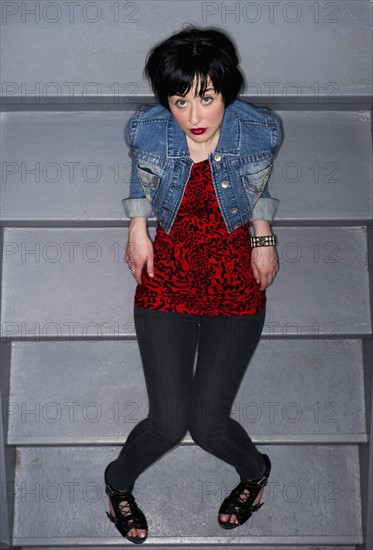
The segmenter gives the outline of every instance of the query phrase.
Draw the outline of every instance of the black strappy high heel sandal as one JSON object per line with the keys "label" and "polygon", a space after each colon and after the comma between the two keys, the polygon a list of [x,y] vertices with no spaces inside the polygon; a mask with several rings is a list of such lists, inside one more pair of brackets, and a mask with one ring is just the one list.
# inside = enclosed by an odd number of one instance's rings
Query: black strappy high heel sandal
{"label": "black strappy high heel sandal", "polygon": [[121,491],[113,488],[107,480],[107,473],[111,463],[107,467],[104,474],[105,480],[105,492],[109,497],[114,510],[115,516],[108,512],[106,514],[112,523],[113,522],[121,535],[130,541],[136,544],[144,543],[148,535],[144,537],[134,537],[127,534],[132,528],[147,530],[148,526],[146,518],[142,511],[138,507],[132,494],[133,486],[132,484],[128,489]]}
{"label": "black strappy high heel sandal", "polygon": [[233,490],[228,497],[225,498],[219,510],[219,514],[230,515],[234,514],[237,518],[239,523],[233,523],[229,521],[225,522],[218,517],[218,521],[220,526],[225,529],[232,529],[244,524],[251,516],[253,512],[257,511],[264,503],[253,504],[261,489],[266,485],[271,469],[271,463],[269,458],[266,454],[262,454],[265,466],[262,478],[254,481],[241,478],[241,482]]}

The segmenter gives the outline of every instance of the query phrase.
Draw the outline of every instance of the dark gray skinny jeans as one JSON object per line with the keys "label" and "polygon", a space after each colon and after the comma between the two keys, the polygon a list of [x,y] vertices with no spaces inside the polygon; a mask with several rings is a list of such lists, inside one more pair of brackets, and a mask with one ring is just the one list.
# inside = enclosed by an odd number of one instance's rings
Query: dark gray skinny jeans
{"label": "dark gray skinny jeans", "polygon": [[[265,317],[265,309],[255,315],[235,316],[221,316],[199,315],[146,309],[134,306],[134,320],[148,394],[149,404],[149,414],[132,429],[118,457],[111,466],[108,473],[108,480],[114,488],[121,490],[131,487],[139,475],[159,458],[182,440],[188,430],[194,441],[205,450],[233,466],[241,477],[254,480],[262,477],[264,464],[262,457],[244,428],[229,415],[233,402],[261,334]],[[194,360],[197,347],[198,351],[196,367],[193,373]]]}

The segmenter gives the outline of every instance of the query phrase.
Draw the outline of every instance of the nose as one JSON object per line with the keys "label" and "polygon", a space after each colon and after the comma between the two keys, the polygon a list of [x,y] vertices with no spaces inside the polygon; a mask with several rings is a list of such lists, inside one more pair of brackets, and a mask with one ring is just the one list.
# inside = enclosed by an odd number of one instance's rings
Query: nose
{"label": "nose", "polygon": [[190,109],[189,116],[189,121],[191,125],[196,126],[197,126],[201,119],[202,118],[200,113],[199,108],[197,105],[192,105]]}

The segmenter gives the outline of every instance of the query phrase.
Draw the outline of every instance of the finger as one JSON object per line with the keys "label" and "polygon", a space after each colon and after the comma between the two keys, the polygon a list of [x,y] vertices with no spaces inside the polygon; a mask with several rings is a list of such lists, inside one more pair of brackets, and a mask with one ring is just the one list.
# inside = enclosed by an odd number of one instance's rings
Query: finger
{"label": "finger", "polygon": [[144,267],[144,263],[140,264],[136,264],[132,266],[135,270],[134,274],[133,274],[138,284],[142,284],[142,272]]}
{"label": "finger", "polygon": [[272,273],[268,273],[265,280],[266,282],[265,288],[266,288],[271,285],[274,279],[275,273],[271,272]]}
{"label": "finger", "polygon": [[154,268],[153,257],[149,258],[148,257],[147,264],[147,271],[150,277],[154,277]]}
{"label": "finger", "polygon": [[261,280],[261,285],[260,290],[265,290],[271,283],[271,277],[269,273],[261,273],[261,277],[260,282]]}
{"label": "finger", "polygon": [[[140,284],[142,283],[141,279],[142,267],[140,269],[138,265],[131,265],[131,263],[128,263],[130,273],[135,279],[138,284]],[[132,268],[135,271],[131,271]]]}
{"label": "finger", "polygon": [[142,284],[141,276],[142,272],[142,269],[140,269],[136,268],[135,273],[133,273],[134,277],[135,277],[136,281],[138,284]]}
{"label": "finger", "polygon": [[125,254],[124,259],[124,260],[128,265],[130,267],[135,267],[135,263],[136,263],[133,257],[129,254]]}
{"label": "finger", "polygon": [[257,267],[255,263],[253,261],[251,264],[253,275],[258,285],[259,283],[260,285],[260,275]]}

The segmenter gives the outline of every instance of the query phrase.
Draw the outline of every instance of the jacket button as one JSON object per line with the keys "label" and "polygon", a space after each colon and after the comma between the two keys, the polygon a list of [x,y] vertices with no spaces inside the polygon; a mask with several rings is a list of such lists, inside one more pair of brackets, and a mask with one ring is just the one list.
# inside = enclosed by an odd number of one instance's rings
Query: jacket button
{"label": "jacket button", "polygon": [[220,162],[222,158],[223,157],[219,154],[217,154],[214,156],[214,159],[216,162]]}
{"label": "jacket button", "polygon": [[231,212],[232,214],[237,213],[238,209],[236,207],[232,207],[234,208],[231,208]]}
{"label": "jacket button", "polygon": [[230,187],[229,186],[229,182],[228,180],[224,180],[221,182],[221,186],[224,188]]}

